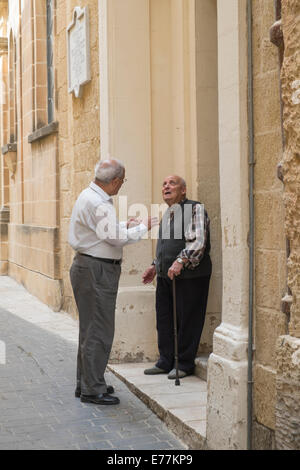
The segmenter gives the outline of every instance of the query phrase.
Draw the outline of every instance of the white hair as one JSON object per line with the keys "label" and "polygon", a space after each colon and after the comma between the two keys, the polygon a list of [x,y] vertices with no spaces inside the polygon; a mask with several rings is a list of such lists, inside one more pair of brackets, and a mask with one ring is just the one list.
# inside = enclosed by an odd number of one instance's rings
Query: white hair
{"label": "white hair", "polygon": [[95,178],[100,182],[106,184],[110,183],[114,178],[122,178],[124,174],[125,168],[122,162],[114,158],[109,159],[101,160],[95,165]]}
{"label": "white hair", "polygon": [[179,180],[181,184],[181,186],[186,188],[186,184],[185,180],[181,177],[179,177]]}

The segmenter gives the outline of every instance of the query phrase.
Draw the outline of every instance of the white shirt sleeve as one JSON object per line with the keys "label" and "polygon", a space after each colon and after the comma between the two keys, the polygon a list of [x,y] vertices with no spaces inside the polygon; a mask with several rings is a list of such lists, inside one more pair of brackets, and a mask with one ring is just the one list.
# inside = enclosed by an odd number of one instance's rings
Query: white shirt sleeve
{"label": "white shirt sleeve", "polygon": [[98,205],[96,210],[95,219],[96,232],[97,236],[100,240],[104,240],[111,245],[121,247],[125,245],[134,243],[140,240],[144,234],[148,231],[147,227],[143,224],[127,229],[127,222],[119,222],[117,218],[115,209],[113,205],[108,203]]}

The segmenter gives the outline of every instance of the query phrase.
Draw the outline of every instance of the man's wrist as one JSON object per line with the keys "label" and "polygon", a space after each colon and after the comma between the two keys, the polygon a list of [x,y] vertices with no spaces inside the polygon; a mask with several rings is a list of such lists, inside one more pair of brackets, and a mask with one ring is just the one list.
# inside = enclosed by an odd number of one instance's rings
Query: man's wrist
{"label": "man's wrist", "polygon": [[184,267],[188,260],[189,259],[185,258],[177,257],[176,261],[181,264],[184,266],[182,267]]}

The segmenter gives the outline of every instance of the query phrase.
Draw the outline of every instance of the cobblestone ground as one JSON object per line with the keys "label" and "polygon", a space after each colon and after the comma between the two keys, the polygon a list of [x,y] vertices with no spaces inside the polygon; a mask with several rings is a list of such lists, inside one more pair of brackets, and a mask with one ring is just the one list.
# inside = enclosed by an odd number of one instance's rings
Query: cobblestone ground
{"label": "cobblestone ground", "polygon": [[55,449],[59,450],[72,449],[138,450],[145,449],[156,450],[187,449],[184,445],[170,433],[162,422],[109,371],[106,376],[107,382],[114,386],[116,395],[121,399],[120,405],[110,406],[101,406],[80,403],[80,399],[74,397],[76,359],[77,349],[75,344],[22,319],[15,315],[0,308],[0,340],[5,343],[6,357],[5,365],[0,363],[0,449],[35,449]]}

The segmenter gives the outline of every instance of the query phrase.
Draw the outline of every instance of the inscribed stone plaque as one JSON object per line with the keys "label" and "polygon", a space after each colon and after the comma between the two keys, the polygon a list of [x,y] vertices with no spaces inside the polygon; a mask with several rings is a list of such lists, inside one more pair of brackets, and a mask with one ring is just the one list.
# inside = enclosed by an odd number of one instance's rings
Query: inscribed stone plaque
{"label": "inscribed stone plaque", "polygon": [[68,26],[67,31],[68,59],[68,92],[74,92],[76,97],[80,97],[82,92],[82,86],[90,81],[90,57],[89,34],[89,24],[88,7],[81,8],[76,6],[73,12],[73,22]]}

